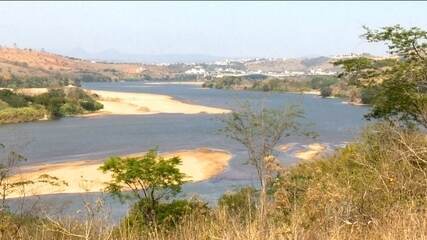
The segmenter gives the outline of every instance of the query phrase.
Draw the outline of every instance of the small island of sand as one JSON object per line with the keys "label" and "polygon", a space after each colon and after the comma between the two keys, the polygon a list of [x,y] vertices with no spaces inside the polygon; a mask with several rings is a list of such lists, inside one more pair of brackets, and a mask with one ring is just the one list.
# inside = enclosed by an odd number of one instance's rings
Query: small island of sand
{"label": "small island of sand", "polygon": [[89,116],[110,114],[119,115],[153,114],[160,113],[170,113],[193,114],[207,113],[208,114],[218,114],[231,112],[230,110],[187,103],[174,99],[170,96],[165,95],[142,93],[135,93],[117,92],[109,91],[91,90],[90,92],[99,96],[99,102],[104,105],[104,109],[97,113],[89,114]]}
{"label": "small island of sand", "polygon": [[[11,182],[34,180],[38,179],[42,175],[47,174],[50,176],[59,178],[61,181],[65,181],[67,185],[63,184],[56,186],[46,183],[37,183],[25,186],[21,191],[17,191],[9,195],[8,198],[12,198],[24,196],[28,196],[61,193],[72,193],[101,192],[105,187],[105,182],[111,181],[111,175],[103,173],[99,168],[103,162],[99,160],[83,160],[79,161],[46,164],[34,165],[20,168],[20,173],[7,179]],[[222,172],[227,167],[231,157],[231,153],[218,149],[200,148],[189,150],[183,150],[160,154],[164,157],[169,158],[175,156],[179,156],[182,161],[182,165],[178,168],[187,176],[187,180],[194,181],[200,181],[208,179]],[[126,157],[142,155],[144,153],[138,153],[125,156]]]}
{"label": "small island of sand", "polygon": [[294,156],[300,159],[305,160],[311,160],[315,159],[323,153],[327,149],[325,145],[323,144],[318,143],[314,143],[307,146],[307,149],[300,151],[296,152]]}

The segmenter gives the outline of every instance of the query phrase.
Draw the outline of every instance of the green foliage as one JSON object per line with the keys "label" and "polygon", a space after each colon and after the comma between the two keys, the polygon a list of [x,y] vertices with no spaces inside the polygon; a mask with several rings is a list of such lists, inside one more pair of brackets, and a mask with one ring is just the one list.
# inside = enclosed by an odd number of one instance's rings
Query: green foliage
{"label": "green foliage", "polygon": [[360,93],[361,95],[361,102],[364,104],[370,104],[374,103],[375,99],[377,96],[378,91],[379,91],[378,87],[372,86],[374,87],[368,87],[362,88]]}
{"label": "green foliage", "polygon": [[246,103],[238,110],[226,116],[223,120],[225,126],[221,131],[228,137],[240,143],[246,148],[248,155],[248,163],[254,166],[257,172],[257,176],[261,187],[262,194],[265,194],[267,186],[276,173],[274,166],[279,165],[274,157],[274,150],[277,144],[284,138],[293,135],[309,135],[313,133],[304,130],[304,125],[301,121],[304,117],[303,111],[297,105],[284,106],[280,108],[265,108],[263,107],[255,108]]}
{"label": "green foliage", "polygon": [[109,81],[113,80],[109,77],[105,76],[101,74],[91,73],[81,73],[76,77],[76,81],[79,82],[96,82]]}
{"label": "green foliage", "polygon": [[88,111],[95,111],[99,110],[103,108],[103,105],[100,103],[96,101],[92,100],[80,100],[79,103],[82,108]]}
{"label": "green foliage", "polygon": [[[209,209],[206,203],[200,200],[194,199],[188,200],[174,200],[171,202],[166,202],[157,204],[154,210],[154,214],[155,218],[154,221],[156,226],[160,226],[166,228],[174,228],[181,223],[183,219],[187,216],[194,214],[201,215],[205,215],[208,213]],[[145,213],[151,209],[151,203],[146,199],[142,199],[133,206],[126,217],[122,221],[122,225],[132,229],[138,228],[141,232],[154,224],[152,219],[148,219]]]}
{"label": "green foliage", "polygon": [[52,119],[59,118],[65,116],[69,116],[82,113],[85,111],[96,111],[102,108],[104,106],[96,101],[84,91],[78,88],[70,88],[65,91],[62,89],[51,89],[46,93],[33,97],[32,101],[37,104],[43,105],[48,111]]}
{"label": "green foliage", "polygon": [[46,112],[44,108],[42,107],[37,107],[33,106],[33,107],[11,108],[7,108],[0,110],[0,124],[13,123],[18,123],[34,121],[39,120],[45,117]]}
{"label": "green foliage", "polygon": [[80,88],[66,88],[64,89],[51,89],[46,93],[35,96],[30,96],[20,95],[8,90],[0,90],[0,123],[14,123],[32,121],[43,118],[47,114],[52,119],[84,113],[86,111],[92,112],[103,108],[102,104],[94,100],[95,99]]}
{"label": "green foliage", "polygon": [[328,97],[332,95],[332,88],[328,86],[324,86],[326,87],[322,87],[320,90],[320,93],[322,97]]}
{"label": "green foliage", "polygon": [[379,30],[372,30],[364,26],[366,32],[364,36],[368,41],[373,42],[385,42],[388,47],[391,54],[396,54],[407,60],[412,61],[419,61],[419,59],[425,59],[426,55],[427,43],[427,32],[417,27],[408,28],[404,28],[399,25],[384,27]]}
{"label": "green foliage", "polygon": [[[100,168],[103,172],[110,172],[112,175],[112,180],[108,185],[106,190],[121,199],[136,198],[145,205],[143,213],[146,219],[152,223],[157,217],[155,212],[159,204],[160,200],[165,199],[178,193],[181,191],[181,187],[184,182],[185,175],[181,173],[178,167],[181,162],[180,157],[174,157],[166,159],[158,155],[157,150],[151,149],[144,155],[140,157],[132,157],[128,158],[112,157],[107,160]],[[128,195],[125,191],[130,189],[131,191]]]}
{"label": "green foliage", "polygon": [[160,199],[169,195],[173,195],[181,191],[181,186],[184,182],[184,175],[179,171],[178,166],[181,162],[180,157],[173,157],[169,159],[166,159],[160,156],[155,149],[151,149],[144,155],[140,157],[130,157],[128,158],[112,157],[105,161],[103,165],[99,168],[105,172],[111,172],[113,179],[108,185],[107,190],[113,194],[122,197],[124,193],[121,191],[125,188],[130,188],[132,191],[131,196],[141,199],[145,199],[147,198],[153,201],[157,201]]}
{"label": "green foliage", "polygon": [[364,88],[369,88],[363,92],[362,90],[363,101],[372,102],[373,106],[371,113],[366,116],[369,118],[376,118],[402,122],[410,125],[414,123],[427,127],[427,89],[426,85],[427,67],[427,32],[417,28],[412,28],[406,29],[398,25],[390,27],[385,27],[379,30],[371,30],[367,28],[364,37],[371,42],[382,42],[387,45],[391,54],[397,54],[399,58],[375,60],[374,59],[360,58],[340,61],[336,63],[342,65],[345,71],[342,77],[348,79],[349,83]]}
{"label": "green foliage", "polygon": [[314,76],[310,81],[310,87],[313,89],[323,89],[321,88],[329,87],[339,81],[337,77],[331,76]]}
{"label": "green foliage", "polygon": [[251,75],[247,76],[229,76],[221,78],[217,78],[207,81],[202,86],[205,87],[223,89],[231,89],[242,90],[240,89],[261,91],[270,92],[268,91],[286,92],[296,92],[307,91],[313,89],[318,89],[332,85],[338,83],[339,79],[333,76],[308,76],[294,77],[278,78],[268,77],[264,75],[260,75],[264,78],[259,78],[254,79],[250,77]]}
{"label": "green foliage", "polygon": [[203,86],[206,87],[221,89],[229,89],[233,88],[233,87],[241,84],[243,80],[241,77],[229,76],[225,76],[221,78],[217,78],[215,81],[211,81],[204,84]]}
{"label": "green foliage", "polygon": [[74,115],[83,113],[83,111],[84,111],[80,105],[72,102],[68,102],[60,106],[59,111],[61,116],[72,116]]}
{"label": "green foliage", "polygon": [[0,77],[0,87],[15,88],[32,88],[53,87],[59,87],[66,86],[72,83],[78,84],[77,83],[69,79],[68,76],[56,74],[48,77],[28,76],[20,76],[12,75],[12,79],[5,80]]}
{"label": "green foliage", "polygon": [[218,200],[218,206],[226,210],[232,215],[238,215],[245,216],[254,215],[256,211],[256,204],[258,200],[258,195],[256,189],[249,187],[244,187],[236,191],[223,194]]}
{"label": "green foliage", "polygon": [[7,103],[10,106],[16,108],[23,107],[27,107],[28,105],[28,104],[24,96],[16,94],[10,90],[6,89],[2,89],[1,91],[0,89],[0,100]]}
{"label": "green foliage", "polygon": [[61,106],[66,103],[65,94],[63,90],[61,89],[51,89],[46,93],[44,93],[34,97],[33,99],[34,103],[42,105],[47,109],[52,119],[63,117],[64,115],[61,111]]}
{"label": "green foliage", "polygon": [[268,79],[270,80],[260,81],[254,82],[251,88],[252,89],[257,90],[261,90],[266,92],[271,91],[282,91],[287,87],[283,85],[285,85],[285,81],[280,79]]}

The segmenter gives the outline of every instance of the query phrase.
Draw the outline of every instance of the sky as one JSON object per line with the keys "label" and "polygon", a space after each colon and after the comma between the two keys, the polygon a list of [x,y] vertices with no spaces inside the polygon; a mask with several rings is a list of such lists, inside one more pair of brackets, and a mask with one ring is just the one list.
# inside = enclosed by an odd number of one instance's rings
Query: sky
{"label": "sky", "polygon": [[0,44],[10,46],[15,43],[22,48],[44,49],[60,53],[70,53],[79,48],[89,52],[98,52],[113,50],[123,53],[160,55],[165,54],[201,54],[225,57],[305,57],[367,52],[377,55],[385,55],[385,47],[380,44],[368,43],[359,36],[363,33],[362,25],[374,28],[397,24],[405,26],[416,26],[427,29],[427,2],[124,2],[0,2]]}

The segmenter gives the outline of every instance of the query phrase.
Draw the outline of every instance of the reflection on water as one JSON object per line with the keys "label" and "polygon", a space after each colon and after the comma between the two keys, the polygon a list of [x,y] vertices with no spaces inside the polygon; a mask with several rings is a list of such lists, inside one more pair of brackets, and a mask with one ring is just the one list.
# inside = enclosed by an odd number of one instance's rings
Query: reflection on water
{"label": "reflection on water", "polygon": [[[187,184],[184,188],[185,194],[190,195],[196,194],[207,200],[213,201],[226,190],[244,184],[253,184],[253,170],[245,164],[245,149],[241,146],[217,132],[222,126],[219,115],[200,114],[196,115],[170,114],[156,114],[158,115],[128,116],[103,116],[91,118],[67,118],[55,121],[48,121],[0,126],[0,142],[12,145],[29,159],[27,164],[69,160],[98,159],[110,156],[143,151],[152,147],[159,147],[159,151],[170,151],[200,147],[209,147],[225,149],[233,153],[233,158],[228,169],[218,176],[205,182]],[[298,104],[302,106],[306,114],[306,121],[314,124],[313,129],[320,135],[316,140],[299,137],[284,138],[284,142],[297,143],[296,148],[311,142],[320,142],[325,143],[332,147],[340,145],[352,138],[364,124],[363,116],[367,111],[367,107],[358,107],[342,104],[340,99],[321,99],[315,96],[285,93],[271,93],[243,91],[230,91],[210,89],[203,89],[199,86],[185,85],[147,85],[142,82],[122,82],[118,83],[87,83],[83,87],[91,89],[130,92],[153,93],[170,95],[177,99],[198,104],[216,107],[235,109],[243,102],[275,107],[285,104]],[[282,161],[288,164],[296,161],[290,155],[280,154]],[[44,197],[56,202],[63,202],[65,195]],[[125,212],[125,207],[120,208],[114,207],[115,215],[119,216]]]}

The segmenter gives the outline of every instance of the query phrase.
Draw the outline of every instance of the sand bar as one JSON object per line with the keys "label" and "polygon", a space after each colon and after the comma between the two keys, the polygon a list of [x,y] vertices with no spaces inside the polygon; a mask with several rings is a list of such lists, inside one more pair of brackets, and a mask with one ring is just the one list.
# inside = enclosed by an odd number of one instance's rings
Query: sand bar
{"label": "sand bar", "polygon": [[286,143],[288,144],[283,144],[276,147],[276,150],[284,152],[287,152],[297,144],[295,143]]}
{"label": "sand bar", "polygon": [[314,143],[307,146],[307,149],[300,151],[299,151],[293,155],[299,159],[306,160],[312,160],[316,158],[324,152],[327,148],[325,145],[318,143]]}
{"label": "sand bar", "polygon": [[200,86],[204,84],[204,82],[198,81],[177,81],[173,82],[147,82],[143,84],[150,85],[196,85]]}
{"label": "sand bar", "polygon": [[[62,193],[72,193],[101,192],[105,187],[105,182],[111,181],[111,175],[102,173],[99,168],[103,162],[99,160],[84,160],[76,161],[35,165],[20,168],[20,173],[7,179],[11,182],[30,180],[36,181],[43,174],[59,178],[61,181],[65,181],[68,185],[62,184],[58,186],[53,186],[47,183],[38,183],[27,185],[23,188],[9,195],[8,198],[20,197],[24,195],[27,196]],[[181,157],[183,164],[179,167],[182,172],[187,175],[187,180],[194,181],[200,181],[208,179],[222,172],[227,167],[232,155],[228,152],[218,149],[202,148],[188,150],[183,150],[161,154],[167,158],[177,156]],[[133,154],[126,156],[137,156],[143,153]]]}
{"label": "sand bar", "polygon": [[88,115],[104,115],[106,114],[121,115],[150,114],[165,113],[198,114],[202,113],[213,114],[221,114],[230,112],[230,110],[187,103],[174,99],[170,96],[165,95],[142,93],[134,93],[118,92],[108,91],[92,90],[90,92],[99,95],[99,101],[104,105],[104,109],[97,113]]}
{"label": "sand bar", "polygon": [[[98,101],[104,105],[103,109],[97,112],[81,115],[84,116],[115,115],[135,115],[150,114],[167,113],[190,114],[198,114],[202,113],[211,114],[219,114],[232,112],[230,110],[221,108],[211,107],[188,103],[174,99],[173,97],[166,95],[143,93],[113,92],[115,91],[85,90],[91,93],[96,94],[100,97]],[[23,88],[16,90],[17,92],[26,95],[33,96],[42,94],[48,92],[48,88]],[[198,84],[202,82],[182,82],[180,84]],[[154,82],[150,84],[165,84],[163,83],[158,83]],[[175,84],[175,82],[170,82],[166,84]]]}

